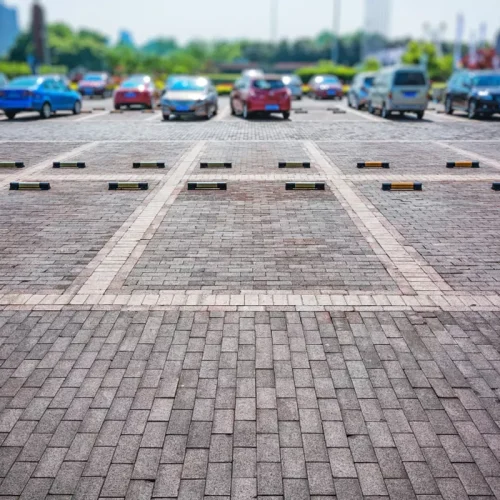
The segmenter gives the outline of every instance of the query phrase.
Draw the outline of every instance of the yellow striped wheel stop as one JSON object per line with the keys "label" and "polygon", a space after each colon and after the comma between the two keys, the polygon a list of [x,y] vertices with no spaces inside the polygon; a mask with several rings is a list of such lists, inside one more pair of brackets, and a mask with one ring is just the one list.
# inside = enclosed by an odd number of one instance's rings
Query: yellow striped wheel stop
{"label": "yellow striped wheel stop", "polygon": [[382,190],[386,191],[399,190],[422,191],[422,183],[416,182],[394,182],[390,183],[382,183]]}
{"label": "yellow striped wheel stop", "polygon": [[140,113],[154,114],[155,112],[155,110],[153,109],[144,109],[140,111],[142,112]]}
{"label": "yellow striped wheel stop", "polygon": [[296,114],[308,114],[308,110],[302,109],[297,109],[293,110]]}
{"label": "yellow striped wheel stop", "polygon": [[200,168],[232,168],[232,163],[230,162],[200,162]]}
{"label": "yellow striped wheel stop", "polygon": [[286,190],[325,190],[325,183],[319,182],[300,182],[296,183],[290,182],[286,184]]}
{"label": "yellow striped wheel stop", "polygon": [[91,114],[94,112],[91,110],[87,110],[89,109],[83,110],[83,109],[79,112],[82,114]]}
{"label": "yellow striped wheel stop", "polygon": [[107,109],[104,107],[93,107],[92,109],[95,111],[104,111]]}
{"label": "yellow striped wheel stop", "polygon": [[311,166],[310,162],[298,162],[290,161],[288,162],[279,162],[279,168],[311,168]]}
{"label": "yellow striped wheel stop", "polygon": [[53,168],[86,168],[86,166],[85,162],[53,162]]}
{"label": "yellow striped wheel stop", "polygon": [[25,166],[24,162],[14,161],[0,161],[0,168],[24,168]]}
{"label": "yellow striped wheel stop", "polygon": [[124,111],[120,109],[121,110],[111,110],[110,113],[113,114],[123,114],[124,112]]}
{"label": "yellow striped wheel stop", "polygon": [[166,166],[165,162],[134,162],[133,164],[133,168],[165,168]]}
{"label": "yellow striped wheel stop", "polygon": [[110,182],[109,185],[109,190],[148,190],[149,186],[147,182]]}
{"label": "yellow striped wheel stop", "polygon": [[387,162],[382,162],[371,161],[367,162],[358,162],[357,164],[357,168],[390,168],[390,164]]}
{"label": "yellow striped wheel stop", "polygon": [[46,182],[11,182],[10,185],[10,190],[49,190],[50,188],[50,183]]}
{"label": "yellow striped wheel stop", "polygon": [[478,161],[459,161],[457,162],[447,162],[446,167],[449,168],[480,168],[480,165]]}
{"label": "yellow striped wheel stop", "polygon": [[495,191],[500,191],[500,182],[494,182],[492,185],[492,189]]}
{"label": "yellow striped wheel stop", "polygon": [[227,190],[227,183],[225,182],[188,182],[188,190]]}

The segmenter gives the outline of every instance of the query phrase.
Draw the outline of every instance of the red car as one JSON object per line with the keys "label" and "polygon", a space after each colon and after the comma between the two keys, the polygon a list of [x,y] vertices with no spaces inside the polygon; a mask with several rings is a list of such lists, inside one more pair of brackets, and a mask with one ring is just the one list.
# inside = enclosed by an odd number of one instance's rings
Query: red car
{"label": "red car", "polygon": [[256,76],[244,77],[236,82],[230,97],[231,114],[241,116],[245,119],[250,118],[252,114],[259,113],[270,115],[273,113],[281,113],[284,119],[289,119],[291,107],[291,95],[290,91],[283,82],[281,76]]}
{"label": "red car", "polygon": [[328,75],[319,75],[312,78],[309,83],[310,91],[310,96],[315,99],[342,99],[343,95],[343,91],[342,84],[336,76]]}
{"label": "red car", "polygon": [[78,86],[78,90],[83,96],[87,96],[91,97],[96,96],[101,96],[103,99],[111,95],[111,91],[109,90],[109,86],[111,82],[110,76],[106,73],[103,72],[99,73],[88,73],[79,81]]}
{"label": "red car", "polygon": [[114,106],[117,111],[123,106],[130,108],[131,105],[139,105],[149,109],[154,109],[154,98],[155,90],[153,82],[149,76],[143,75],[137,75],[124,80],[114,94]]}

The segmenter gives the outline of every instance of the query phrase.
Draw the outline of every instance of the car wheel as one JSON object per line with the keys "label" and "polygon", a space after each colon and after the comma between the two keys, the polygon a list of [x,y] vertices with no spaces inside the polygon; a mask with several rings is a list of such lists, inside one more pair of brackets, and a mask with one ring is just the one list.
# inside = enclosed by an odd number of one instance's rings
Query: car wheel
{"label": "car wheel", "polygon": [[297,100],[301,101],[299,100],[302,100],[302,96],[298,96],[297,99]]}
{"label": "car wheel", "polygon": [[356,97],[355,97],[353,101],[352,107],[356,110],[359,110],[360,108],[359,102],[358,101]]}
{"label": "car wheel", "polygon": [[213,116],[217,116],[218,112],[218,106],[216,105],[213,112]]}
{"label": "car wheel", "polygon": [[472,99],[469,103],[468,110],[468,118],[471,119],[475,119],[477,116],[477,105],[475,101],[473,100]]}
{"label": "car wheel", "polygon": [[11,120],[15,118],[16,114],[16,112],[12,111],[6,111],[5,113],[8,119]]}
{"label": "car wheel", "polygon": [[421,112],[417,112],[416,115],[418,120],[422,120],[424,116],[425,112],[423,111],[419,111]]}
{"label": "car wheel", "polygon": [[454,110],[452,105],[452,101],[450,96],[447,96],[445,102],[445,110],[446,114],[451,115],[453,114]]}
{"label": "car wheel", "polygon": [[50,104],[51,103],[45,102],[42,107],[41,112],[40,110],[40,115],[42,119],[47,119],[51,117],[52,112]]}
{"label": "car wheel", "polygon": [[290,117],[290,112],[283,112],[283,116],[284,120],[288,120]]}
{"label": "car wheel", "polygon": [[386,104],[384,102],[381,112],[381,117],[385,119],[386,119],[390,118],[391,114],[391,112],[387,110]]}
{"label": "car wheel", "polygon": [[117,112],[118,111],[121,109],[121,106],[116,104],[115,103],[114,108]]}
{"label": "car wheel", "polygon": [[75,101],[73,109],[73,114],[76,115],[80,114],[81,113],[82,105],[81,101],[77,100],[78,101]]}
{"label": "car wheel", "polygon": [[236,112],[233,106],[233,102],[231,100],[230,103],[230,112],[232,116],[235,116],[236,114]]}
{"label": "car wheel", "polygon": [[169,121],[170,117],[170,115],[164,114],[163,115],[163,120],[165,121]]}

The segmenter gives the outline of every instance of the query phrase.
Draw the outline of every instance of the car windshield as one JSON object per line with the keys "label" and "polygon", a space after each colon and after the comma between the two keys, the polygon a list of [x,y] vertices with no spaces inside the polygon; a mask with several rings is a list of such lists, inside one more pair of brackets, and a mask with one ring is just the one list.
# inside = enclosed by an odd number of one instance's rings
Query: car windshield
{"label": "car windshield", "polygon": [[475,76],[473,79],[473,85],[477,87],[489,87],[500,86],[500,74],[490,74],[492,75],[487,75]]}
{"label": "car windshield", "polygon": [[399,86],[421,86],[426,84],[426,80],[424,74],[420,72],[416,71],[399,71],[395,74],[394,85]]}
{"label": "car windshield", "polygon": [[188,79],[177,79],[170,83],[169,84],[169,90],[176,91],[204,91],[206,88],[208,83],[206,79],[202,78],[190,78]]}
{"label": "car windshield", "polygon": [[87,75],[82,79],[85,81],[104,81],[105,79],[106,78],[102,75]]}
{"label": "car windshield", "polygon": [[144,78],[130,78],[132,79],[125,80],[121,85],[122,88],[136,88],[141,85],[145,84]]}
{"label": "car windshield", "polygon": [[366,77],[364,80],[364,86],[367,87],[373,87],[374,77]]}
{"label": "car windshield", "polygon": [[285,87],[285,85],[282,80],[276,79],[257,79],[259,80],[254,80],[252,85],[253,87],[261,90],[280,89]]}
{"label": "car windshield", "polygon": [[23,88],[30,87],[34,86],[38,84],[40,79],[39,77],[19,77],[21,78],[16,78],[9,83],[9,86],[15,88]]}
{"label": "car windshield", "polygon": [[284,76],[282,79],[283,83],[286,85],[300,85],[301,83],[301,81],[299,77],[295,76]]}
{"label": "car windshield", "polygon": [[321,84],[339,84],[340,82],[338,78],[334,76],[326,76],[322,77],[318,77],[316,81]]}

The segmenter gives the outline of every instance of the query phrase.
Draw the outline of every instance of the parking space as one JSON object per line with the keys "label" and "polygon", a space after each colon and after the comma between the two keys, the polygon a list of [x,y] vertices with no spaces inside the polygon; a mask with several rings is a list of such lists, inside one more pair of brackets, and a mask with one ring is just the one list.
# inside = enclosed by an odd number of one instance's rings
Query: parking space
{"label": "parking space", "polygon": [[[0,142],[0,161],[20,161],[24,162],[26,168],[58,156],[62,154],[70,151],[82,145],[84,143],[74,142],[18,142],[14,143]],[[16,169],[0,169],[0,175],[5,174],[12,174]]]}
{"label": "parking space", "polygon": [[397,290],[394,283],[331,191],[285,191],[285,183],[236,182],[228,184],[228,191],[183,191],[169,211],[126,281],[125,286],[126,291],[175,289],[226,291],[249,290],[386,290]]}
{"label": "parking space", "polygon": [[500,162],[500,139],[495,141],[480,141],[476,142],[472,141],[447,142],[452,146],[469,151],[473,154],[477,154],[491,159]]}
{"label": "parking space", "polygon": [[[318,176],[318,171],[301,143],[296,141],[278,142],[268,142],[264,143],[244,141],[225,141],[207,143],[201,157],[201,162],[227,162],[232,163],[232,168],[220,168],[216,169],[208,168],[197,168],[194,173],[199,174],[204,174],[215,179],[219,173],[224,175],[241,174],[245,175],[260,174],[283,174],[292,173],[307,176],[312,174]],[[309,168],[279,168],[279,162],[307,162],[311,164]]]}
{"label": "parking space", "polygon": [[[192,143],[186,142],[159,142],[151,143],[139,142],[104,142],[99,144],[94,148],[76,155],[71,161],[85,162],[87,168],[53,168],[49,165],[46,170],[55,175],[76,174],[80,176],[106,174],[151,175],[159,175],[167,173],[180,157],[184,153],[191,147]],[[133,162],[165,162],[165,168],[133,168]]]}
{"label": "parking space", "polygon": [[375,207],[403,236],[406,244],[414,248],[440,275],[454,290],[469,292],[492,292],[500,290],[500,204],[499,193],[491,189],[491,183],[481,182],[470,183],[466,182],[430,182],[425,184],[422,192],[391,192],[381,191],[380,185],[370,184],[362,184],[356,185]]}
{"label": "parking space", "polygon": [[[469,175],[487,172],[491,173],[496,170],[486,165],[481,165],[481,169],[459,168],[447,169],[446,164],[450,161],[473,161],[478,159],[473,151],[464,156],[455,153],[429,141],[411,142],[389,142],[350,141],[348,142],[318,142],[318,144],[332,162],[346,174],[352,175],[377,174],[382,178],[388,174],[407,174],[415,181],[414,176],[438,174]],[[357,169],[357,162],[369,162],[369,161],[390,162],[390,169],[373,168]]]}
{"label": "parking space", "polygon": [[149,191],[108,191],[108,185],[103,182],[87,182],[62,181],[51,183],[51,191],[3,191],[0,196],[0,292],[6,293],[23,292],[59,293],[69,286],[72,282],[147,195]]}

